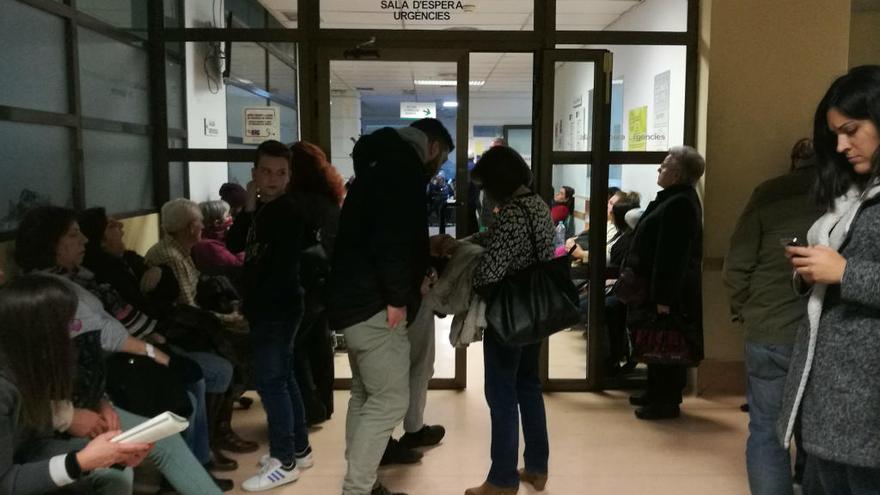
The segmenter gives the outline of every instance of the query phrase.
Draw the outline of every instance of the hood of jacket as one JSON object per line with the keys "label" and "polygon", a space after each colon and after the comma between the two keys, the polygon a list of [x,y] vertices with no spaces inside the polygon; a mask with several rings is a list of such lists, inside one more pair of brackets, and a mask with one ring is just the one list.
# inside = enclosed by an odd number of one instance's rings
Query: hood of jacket
{"label": "hood of jacket", "polygon": [[360,138],[355,145],[352,153],[355,175],[359,176],[367,172],[377,164],[383,155],[391,153],[397,153],[407,150],[412,150],[417,156],[420,164],[424,164],[427,158],[428,142],[426,135],[416,128],[408,127],[397,129],[386,127]]}

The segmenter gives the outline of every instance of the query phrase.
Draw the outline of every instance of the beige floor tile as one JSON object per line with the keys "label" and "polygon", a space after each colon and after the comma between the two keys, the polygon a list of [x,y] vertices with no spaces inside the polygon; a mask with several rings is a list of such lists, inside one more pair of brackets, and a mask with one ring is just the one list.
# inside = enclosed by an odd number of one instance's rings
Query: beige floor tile
{"label": "beige floor tile", "polygon": [[[551,446],[550,475],[546,495],[592,494],[597,495],[698,495],[736,495],[748,493],[744,467],[744,445],[747,432],[747,416],[737,409],[743,397],[688,398],[683,406],[683,416],[677,420],[661,422],[643,422],[636,420],[627,402],[628,392],[613,391],[605,393],[547,393],[546,398]],[[415,495],[461,495],[466,488],[481,484],[489,467],[489,417],[482,390],[481,347],[475,344],[469,354],[469,388],[464,391],[430,391],[426,417],[429,422],[445,424],[448,436],[440,446],[427,450],[423,461],[418,465],[382,468],[378,476],[388,487]],[[317,463],[294,484],[269,492],[278,495],[335,495],[339,493],[345,470],[344,453],[344,419],[348,393],[340,390],[335,395],[337,409],[333,419],[313,430],[310,437]],[[257,401],[249,411],[237,411],[234,420],[236,430],[245,437],[259,440],[266,446],[265,414]],[[260,453],[236,456],[242,466],[230,476],[239,483],[254,473]],[[522,486],[519,494],[535,493],[530,487]]]}

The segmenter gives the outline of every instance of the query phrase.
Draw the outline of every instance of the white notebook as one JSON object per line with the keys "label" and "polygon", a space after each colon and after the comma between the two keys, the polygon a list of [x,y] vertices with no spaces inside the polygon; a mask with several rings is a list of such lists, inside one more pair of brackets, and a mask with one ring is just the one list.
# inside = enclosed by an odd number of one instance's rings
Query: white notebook
{"label": "white notebook", "polygon": [[115,442],[132,443],[152,443],[184,430],[189,426],[188,421],[184,418],[167,411],[153,418],[146,421],[114,437],[111,441]]}

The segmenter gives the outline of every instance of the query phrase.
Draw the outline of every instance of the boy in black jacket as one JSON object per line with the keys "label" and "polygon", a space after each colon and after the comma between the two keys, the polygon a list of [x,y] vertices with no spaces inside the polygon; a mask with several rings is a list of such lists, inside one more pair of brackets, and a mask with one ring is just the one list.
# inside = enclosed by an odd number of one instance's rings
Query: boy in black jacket
{"label": "boy in black jacket", "polygon": [[[387,490],[376,482],[376,472],[394,427],[402,421],[409,408],[411,349],[407,326],[417,318],[421,300],[421,287],[429,268],[429,243],[425,194],[428,181],[446,160],[453,146],[449,133],[437,119],[424,119],[402,129],[384,128],[361,138],[354,147],[353,154],[356,177],[343,204],[329,285],[328,310],[331,328],[344,332],[353,376],[346,428],[348,469],[343,488],[343,495],[388,494]],[[426,359],[433,367],[433,357],[431,353]]]}
{"label": "boy in black jacket", "polygon": [[293,374],[293,338],[303,314],[302,292],[299,280],[299,256],[303,231],[303,220],[295,203],[286,193],[291,171],[290,150],[282,143],[271,140],[262,143],[258,148],[244,210],[237,215],[228,235],[227,244],[232,252],[246,252],[243,275],[244,295],[243,311],[249,322],[256,386],[266,412],[269,430],[270,452],[261,462],[262,470],[242,484],[245,491],[262,491],[295,481],[301,470],[313,464],[302,398]]}

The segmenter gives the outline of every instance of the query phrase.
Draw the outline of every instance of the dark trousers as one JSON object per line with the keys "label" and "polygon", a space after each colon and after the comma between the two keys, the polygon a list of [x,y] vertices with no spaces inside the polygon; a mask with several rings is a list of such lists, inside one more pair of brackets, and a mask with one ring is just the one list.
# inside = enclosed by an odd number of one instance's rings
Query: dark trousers
{"label": "dark trousers", "polygon": [[686,384],[687,368],[679,365],[672,365],[650,364],[648,366],[646,395],[649,399],[650,403],[657,405],[679,405],[682,401],[682,391]]}
{"label": "dark trousers", "polygon": [[266,412],[269,434],[270,455],[286,465],[293,461],[295,452],[304,451],[309,445],[305,413],[298,385],[294,377],[293,341],[299,321],[298,319],[275,321],[251,321],[250,337],[253,354],[253,367],[256,386]]}
{"label": "dark trousers", "polygon": [[334,353],[331,335],[325,311],[319,308],[310,308],[307,301],[306,313],[296,335],[294,348],[295,374],[305,408],[308,424],[314,424],[329,419],[333,412],[333,384],[335,373],[333,357]]}
{"label": "dark trousers", "polygon": [[520,414],[525,443],[524,460],[526,470],[533,473],[546,473],[548,468],[549,446],[544,403],[538,373],[539,344],[517,347],[504,346],[489,328],[485,333],[483,344],[485,372],[485,396],[490,409],[491,421],[491,457],[492,463],[487,479],[491,484],[501,487],[518,487],[519,481],[517,470]]}
{"label": "dark trousers", "polygon": [[850,465],[825,460],[811,455],[810,460],[815,466],[825,494],[830,495],[880,495],[880,468],[869,468]]}

